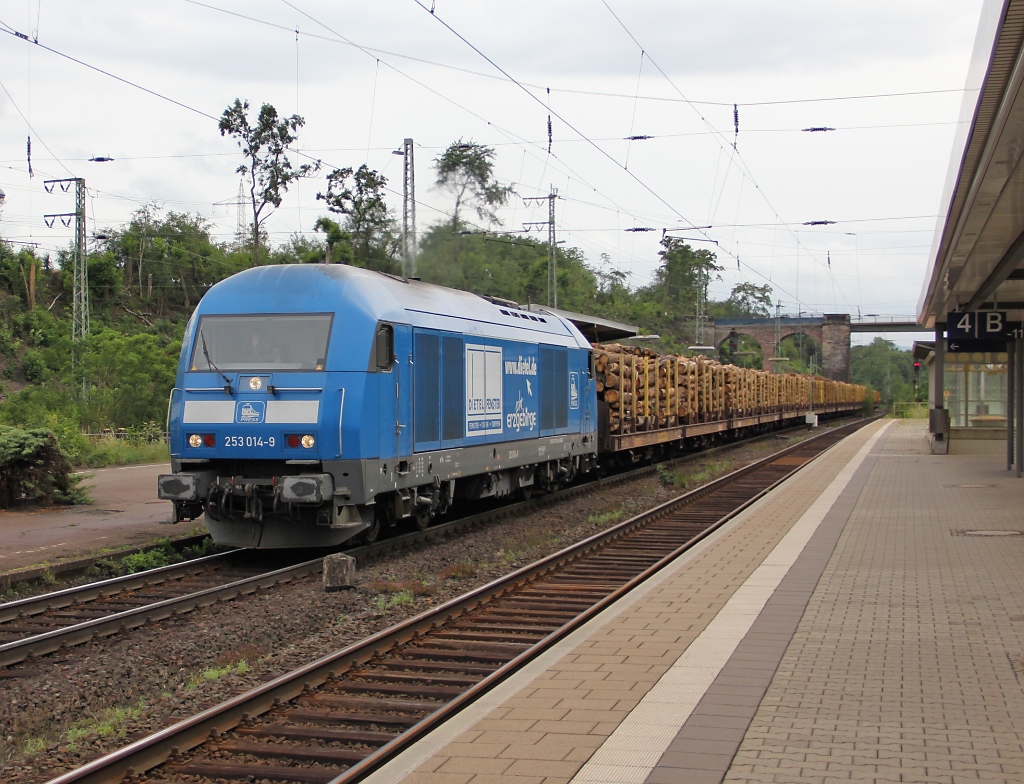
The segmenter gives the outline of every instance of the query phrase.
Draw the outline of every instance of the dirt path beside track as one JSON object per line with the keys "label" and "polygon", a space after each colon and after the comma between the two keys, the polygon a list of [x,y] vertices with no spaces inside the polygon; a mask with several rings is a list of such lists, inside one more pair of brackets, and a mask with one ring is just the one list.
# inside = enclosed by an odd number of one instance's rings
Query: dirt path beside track
{"label": "dirt path beside track", "polygon": [[192,527],[191,522],[170,526],[171,504],[156,498],[156,479],[158,474],[170,472],[168,463],[89,470],[83,485],[95,501],[89,506],[57,507],[28,510],[0,510],[0,573],[97,553],[112,547],[121,548],[144,546],[166,537],[187,534]]}

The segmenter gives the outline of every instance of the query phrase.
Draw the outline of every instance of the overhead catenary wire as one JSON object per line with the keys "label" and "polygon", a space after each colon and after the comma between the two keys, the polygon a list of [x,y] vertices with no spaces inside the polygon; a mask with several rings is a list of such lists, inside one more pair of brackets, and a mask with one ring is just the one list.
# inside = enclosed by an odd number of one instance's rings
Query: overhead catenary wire
{"label": "overhead catenary wire", "polygon": [[[558,87],[550,88],[523,80],[525,86],[538,90],[549,89],[557,93],[605,97],[618,99],[690,104],[703,106],[730,107],[737,103],[741,107],[763,106],[884,99],[963,93],[968,91],[963,87],[943,89],[911,90],[895,92],[779,99],[763,101],[683,99],[666,96],[642,95]],[[499,80],[503,78],[473,69],[372,46],[362,46],[344,38],[321,35],[302,30],[300,35],[330,43],[362,49],[377,56],[387,56],[491,80]],[[255,23],[270,28],[291,32],[291,27],[197,0],[184,0],[186,3]]]}
{"label": "overhead catenary wire", "polygon": [[[113,73],[61,52],[51,47],[40,44],[36,41],[29,42],[41,46],[46,50],[80,65],[95,71],[161,99],[215,121],[219,119],[203,111],[193,107],[119,76]],[[0,32],[6,32],[18,38],[29,41],[28,37],[21,33],[19,33],[8,25],[0,20],[0,26],[8,29],[0,29]],[[122,197],[138,203],[149,203],[150,199],[142,199],[127,197]],[[74,175],[48,147],[46,148],[53,156],[70,174]],[[309,158],[311,157],[297,150],[291,150],[297,154]],[[179,201],[178,203],[187,204],[200,204],[196,202],[183,202]],[[441,97],[445,97],[435,91],[434,92]],[[435,209],[428,205],[423,205],[431,209]],[[200,202],[204,204],[207,202]]]}
{"label": "overhead catenary wire", "polygon": [[[496,129],[515,144],[531,146],[535,144],[504,129],[499,125],[483,117],[471,109],[433,89],[419,80],[412,77],[377,57],[367,48],[350,41],[318,18],[314,17],[288,0],[280,0],[283,4],[291,8],[314,23],[336,36],[341,40],[347,42],[367,55],[382,63],[387,67],[460,109],[466,112],[471,116],[487,125]],[[599,193],[611,203],[619,207],[614,199],[600,191],[597,187],[590,183],[581,175],[559,158],[555,153],[551,152],[547,157],[538,159],[546,166],[548,159],[555,160],[579,181],[592,190]],[[533,100],[540,102],[536,95],[529,94]],[[559,120],[564,119],[556,112],[552,112]],[[197,5],[206,5],[196,1]],[[625,212],[630,212],[624,208],[620,208]],[[672,207],[666,201],[666,206]],[[580,133],[573,128],[573,132]],[[586,137],[580,134],[585,139]]]}
{"label": "overhead catenary wire", "polygon": [[6,86],[0,80],[0,87],[7,96],[11,104],[22,118],[26,125],[37,140],[50,154],[57,163],[72,177],[78,176],[64,164],[63,160],[54,153],[31,124],[29,120],[19,107],[17,103],[11,95]]}
{"label": "overhead catenary wire", "polygon": [[[286,220],[290,220],[294,218],[295,213],[294,209],[294,205],[288,204],[285,209],[282,213],[282,221]],[[628,209],[631,214],[636,214],[637,208],[634,203],[630,202],[628,206]],[[755,258],[749,253],[749,250],[743,254],[744,260],[751,259]],[[510,144],[516,144],[522,148],[522,144],[529,142],[518,141],[514,141]],[[533,126],[535,134],[537,130],[540,130],[540,123],[537,123]],[[637,100],[637,96],[639,91],[638,91],[631,96],[634,101],[634,106]],[[810,247],[808,249],[811,254],[814,254],[817,250],[816,248]],[[556,85],[552,85],[552,92],[556,92],[558,89]],[[526,161],[526,151],[524,147],[523,157]],[[287,28],[290,32],[295,33],[295,30],[291,30],[291,25]],[[730,183],[729,187],[731,192],[733,187],[733,183]],[[749,130],[745,125],[744,130],[745,134]],[[437,210],[438,214],[442,214],[444,210]],[[581,223],[585,224],[587,221],[577,221],[577,223]],[[173,195],[172,191],[168,190],[166,192],[171,195]],[[583,189],[577,189],[577,193],[581,193]],[[729,199],[731,202],[732,193],[729,193]],[[468,101],[469,106],[473,104],[472,101]],[[532,176],[528,176],[529,181],[533,179]],[[735,224],[739,224],[741,221],[734,221]],[[721,238],[720,234],[715,233],[717,237]],[[564,136],[568,136],[568,134],[561,134]],[[522,177],[518,178],[521,182]],[[119,154],[118,156],[119,160],[121,157]],[[628,198],[624,200],[629,202]],[[602,183],[601,187],[605,187]],[[289,203],[293,200],[289,199]],[[288,214],[288,210],[290,210],[290,214]],[[280,221],[278,225],[282,225]],[[812,246],[816,243],[811,243]],[[657,225],[663,225],[661,224],[654,224]],[[542,140],[545,142],[548,140]],[[631,160],[630,163],[634,163]],[[429,78],[427,81],[430,82]],[[541,134],[536,134],[539,136]],[[383,84],[382,87],[383,90]]]}
{"label": "overhead catenary wire", "polygon": [[203,111],[163,94],[106,70],[29,38],[23,34],[17,32],[5,23],[0,22],[6,29],[0,29],[0,31],[24,40],[32,45],[37,46],[57,56],[61,57],[139,90],[147,93],[161,100],[169,102],[182,108],[217,122],[219,118],[210,115]]}
{"label": "overhead catenary wire", "polygon": [[[584,140],[601,155],[620,168],[650,195],[665,206],[682,220],[694,225],[695,223],[683,214],[648,184],[634,173],[625,168],[611,155],[564,117],[556,112],[555,116],[571,130]],[[537,96],[438,15],[433,8],[429,8],[420,0],[413,0],[413,2],[435,19],[470,48],[500,72],[514,85],[520,89],[533,100],[539,102]],[[752,272],[760,277],[765,277],[761,271],[748,267]],[[777,285],[776,288],[789,296],[794,296]],[[715,242],[712,238],[704,234],[706,241]],[[281,0],[290,5],[289,0]],[[732,256],[727,250],[722,252]],[[652,60],[653,64],[661,70]]]}
{"label": "overhead catenary wire", "polygon": [[[652,64],[662,75],[666,81],[694,111],[705,126],[712,130],[719,139],[719,144],[729,144],[724,135],[717,131],[705,117],[678,87],[671,78],[649,54],[649,50],[643,46],[632,32],[615,12],[606,0],[601,0],[602,3],[627,35],[639,49],[648,52],[648,58]],[[733,150],[737,160],[741,162],[744,172],[749,176],[752,183],[761,197],[776,216],[779,214],[743,160],[735,146]],[[750,270],[761,277],[765,277],[760,271],[748,266]],[[844,292],[839,288],[840,293],[850,306]],[[795,236],[799,245],[799,235]],[[814,259],[820,264],[820,260]],[[797,300],[799,304],[799,296]]]}
{"label": "overhead catenary wire", "polygon": [[638,71],[636,93],[637,97],[634,101],[630,125],[630,135],[626,138],[629,140],[625,157],[624,168],[628,168],[629,156],[634,136],[639,92],[642,78],[644,58],[645,54],[642,48],[640,51],[640,61]]}

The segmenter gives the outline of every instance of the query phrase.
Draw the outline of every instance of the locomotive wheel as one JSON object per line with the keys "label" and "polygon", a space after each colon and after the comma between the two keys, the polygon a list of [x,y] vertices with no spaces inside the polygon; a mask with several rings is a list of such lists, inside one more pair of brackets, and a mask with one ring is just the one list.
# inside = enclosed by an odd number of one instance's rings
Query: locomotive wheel
{"label": "locomotive wheel", "polygon": [[361,535],[362,542],[366,544],[374,544],[381,536],[382,527],[378,516],[374,514],[373,519],[368,528]]}

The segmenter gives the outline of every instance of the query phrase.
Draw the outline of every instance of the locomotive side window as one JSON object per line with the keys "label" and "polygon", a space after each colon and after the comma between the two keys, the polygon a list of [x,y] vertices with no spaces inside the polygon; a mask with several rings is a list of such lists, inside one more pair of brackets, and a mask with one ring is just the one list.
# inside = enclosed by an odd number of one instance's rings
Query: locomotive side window
{"label": "locomotive side window", "polygon": [[295,314],[202,315],[197,328],[188,370],[201,372],[258,371],[324,371],[333,314],[300,313]]}
{"label": "locomotive side window", "polygon": [[390,371],[394,358],[394,330],[392,325],[388,324],[380,324],[377,329],[374,348],[375,365],[377,369],[384,371]]}

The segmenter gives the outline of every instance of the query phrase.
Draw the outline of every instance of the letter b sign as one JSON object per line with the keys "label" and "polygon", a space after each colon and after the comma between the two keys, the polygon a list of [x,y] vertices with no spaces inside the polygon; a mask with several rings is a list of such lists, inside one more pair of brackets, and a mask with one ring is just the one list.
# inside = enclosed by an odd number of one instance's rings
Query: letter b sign
{"label": "letter b sign", "polygon": [[977,313],[981,320],[979,337],[993,337],[1003,335],[1005,327],[1006,320],[1004,312],[989,311]]}

